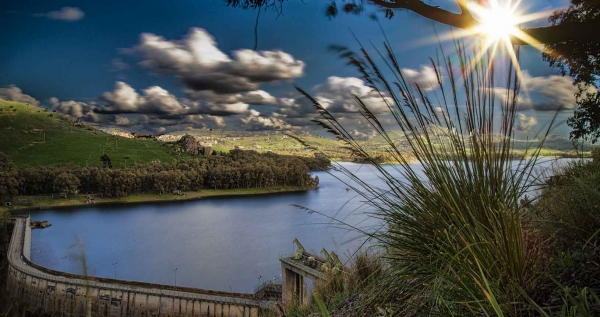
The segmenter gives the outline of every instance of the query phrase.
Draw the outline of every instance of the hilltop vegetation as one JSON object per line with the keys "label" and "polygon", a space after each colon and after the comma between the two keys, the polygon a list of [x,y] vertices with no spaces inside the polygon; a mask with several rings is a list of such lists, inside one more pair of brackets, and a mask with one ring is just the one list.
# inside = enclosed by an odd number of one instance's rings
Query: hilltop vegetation
{"label": "hilltop vegetation", "polygon": [[[323,154],[334,161],[350,161],[357,162],[363,160],[351,153],[342,142],[331,138],[326,138],[302,132],[299,136],[308,146],[302,144],[282,131],[256,132],[194,130],[174,132],[159,138],[164,141],[173,141],[186,135],[190,135],[209,145],[213,150],[227,152],[236,148],[261,152],[272,152],[277,154],[307,157],[314,157],[315,153],[311,146],[317,149]],[[540,151],[540,156],[559,157],[573,157],[577,155],[574,144],[566,138],[558,135],[550,135],[544,140],[544,144]],[[376,158],[381,163],[397,163],[389,153],[390,144],[380,135],[369,139],[356,141],[371,157]],[[541,137],[525,140],[515,139],[511,150],[515,158],[530,154],[542,141]],[[401,131],[394,130],[386,132],[400,152],[408,161],[412,161],[412,155],[409,150],[405,134]],[[431,125],[429,133],[436,136],[431,142],[436,146],[441,147],[450,140],[448,130],[439,126]],[[589,156],[591,149],[590,144],[578,148],[580,154]],[[500,142],[502,138],[498,136],[496,142]],[[468,136],[461,137],[469,140]]]}
{"label": "hilltop vegetation", "polygon": [[79,124],[73,119],[67,116],[30,105],[0,100],[0,151],[11,157],[14,163],[19,166],[29,165],[34,166],[50,165],[55,166],[71,163],[81,166],[102,166],[100,158],[104,153],[112,159],[112,164],[116,167],[122,167],[134,163],[145,163],[154,161],[169,162],[181,156],[163,147],[163,143],[152,140],[128,139],[107,134],[96,129]]}

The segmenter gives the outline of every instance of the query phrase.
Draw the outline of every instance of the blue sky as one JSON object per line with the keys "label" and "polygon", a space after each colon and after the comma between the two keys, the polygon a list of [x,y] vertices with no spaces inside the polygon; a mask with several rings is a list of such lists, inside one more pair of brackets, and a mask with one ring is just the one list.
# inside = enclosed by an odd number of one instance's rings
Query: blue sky
{"label": "blue sky", "polygon": [[[254,46],[254,28],[257,12],[230,8],[221,0],[135,1],[131,0],[111,1],[51,1],[9,0],[0,13],[0,87],[0,98],[17,100],[30,96],[40,104],[102,126],[119,126],[124,129],[161,132],[205,127],[238,130],[289,129],[306,130],[310,115],[292,86],[293,82],[323,98],[360,132],[362,128],[348,111],[350,100],[348,91],[370,94],[354,77],[358,74],[326,49],[331,43],[357,47],[352,31],[363,42],[383,43],[383,35],[378,24],[365,16],[341,15],[332,20],[325,17],[324,11],[328,1],[312,0],[285,2],[281,16],[267,11],[260,14],[258,28],[258,52],[250,52]],[[424,39],[433,39],[435,24],[438,31],[444,32],[450,29],[408,12],[398,12],[392,20],[381,19],[381,24],[400,59],[401,68],[414,71],[415,82],[427,77],[428,56],[435,56],[437,43],[419,44]],[[531,100],[524,100],[530,110],[522,111],[531,126],[523,130],[524,134],[543,126],[552,113],[538,109],[551,109],[561,103],[570,104],[570,79],[557,76],[558,72],[548,67],[534,47],[522,49],[521,61],[535,90],[531,90]],[[557,8],[566,5],[565,1],[538,0],[527,10],[536,11]],[[437,1],[443,8],[456,9],[453,1]],[[566,136],[568,129],[563,126],[555,132]],[[572,111],[562,111],[559,117],[564,120]],[[200,61],[190,61],[191,56],[200,56]],[[531,117],[538,120],[534,126]]]}

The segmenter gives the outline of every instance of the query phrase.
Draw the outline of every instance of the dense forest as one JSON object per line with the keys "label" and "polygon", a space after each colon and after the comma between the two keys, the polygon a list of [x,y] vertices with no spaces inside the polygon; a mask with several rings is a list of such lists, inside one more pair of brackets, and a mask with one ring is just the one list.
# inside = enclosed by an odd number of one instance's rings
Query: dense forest
{"label": "dense forest", "polygon": [[100,158],[104,167],[81,167],[73,165],[58,167],[41,166],[35,167],[26,166],[17,168],[6,155],[0,153],[0,202],[5,203],[19,195],[45,195],[50,194],[71,195],[76,193],[97,194],[106,197],[120,197],[142,193],[170,194],[207,189],[229,189],[252,188],[285,187],[289,186],[311,188],[318,186],[318,179],[313,179],[310,174],[310,170],[325,169],[330,165],[329,160],[321,158],[304,158],[279,155],[271,153],[258,153],[254,151],[233,150],[228,153],[216,153],[210,156],[167,163],[156,162],[141,164],[133,164],[126,168],[113,169],[109,157],[105,155]]}

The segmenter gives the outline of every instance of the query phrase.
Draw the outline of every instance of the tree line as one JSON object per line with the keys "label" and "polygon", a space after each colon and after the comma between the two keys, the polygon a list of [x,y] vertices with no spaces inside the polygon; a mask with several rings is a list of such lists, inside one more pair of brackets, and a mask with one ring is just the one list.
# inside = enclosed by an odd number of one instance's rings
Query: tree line
{"label": "tree line", "polygon": [[318,179],[311,176],[311,170],[327,169],[330,163],[328,159],[320,158],[305,158],[279,155],[272,153],[258,153],[254,151],[233,150],[228,153],[166,163],[154,162],[142,164],[133,164],[126,168],[114,169],[107,163],[107,158],[103,156],[104,167],[82,167],[71,165],[57,167],[47,166],[32,167],[30,166],[16,167],[7,155],[0,153],[0,202],[5,203],[19,195],[43,195],[54,194],[71,195],[77,193],[96,194],[105,197],[119,197],[143,193],[171,194],[206,189],[239,189],[281,187],[292,187],[313,188],[318,186]]}

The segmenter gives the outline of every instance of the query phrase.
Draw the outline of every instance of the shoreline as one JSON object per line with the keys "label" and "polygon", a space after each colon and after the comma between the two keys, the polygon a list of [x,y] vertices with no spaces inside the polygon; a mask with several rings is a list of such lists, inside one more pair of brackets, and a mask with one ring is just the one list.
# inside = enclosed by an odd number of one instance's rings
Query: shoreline
{"label": "shoreline", "polygon": [[[83,207],[115,205],[129,205],[153,203],[164,203],[181,202],[205,199],[206,198],[221,198],[280,194],[309,191],[313,188],[291,187],[275,187],[273,188],[261,188],[239,189],[217,190],[204,190],[196,192],[186,192],[184,196],[170,194],[166,195],[150,194],[139,194],[116,198],[107,198],[95,197],[96,202],[93,204],[86,203],[86,194],[81,194],[66,198],[46,196],[20,196],[15,199],[16,204],[11,207],[0,207],[0,212],[6,211],[15,212],[38,210],[71,208],[76,207]],[[25,200],[26,205],[18,204]]]}

